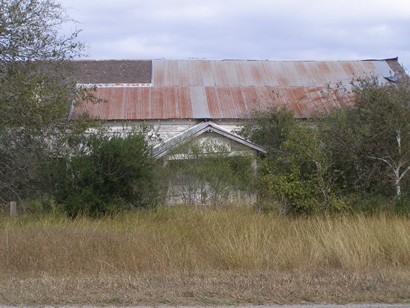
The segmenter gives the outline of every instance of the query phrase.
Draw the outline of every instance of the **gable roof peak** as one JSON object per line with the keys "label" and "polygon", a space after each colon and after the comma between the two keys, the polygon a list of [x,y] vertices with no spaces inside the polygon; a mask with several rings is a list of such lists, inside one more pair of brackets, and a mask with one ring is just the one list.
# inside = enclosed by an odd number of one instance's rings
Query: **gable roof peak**
{"label": "gable roof peak", "polygon": [[189,128],[181,133],[153,147],[153,156],[156,158],[160,158],[167,154],[171,150],[176,148],[205,133],[213,132],[226,138],[250,148],[260,153],[265,154],[267,153],[266,150],[254,143],[242,137],[227,130],[211,121],[207,121],[205,122],[201,122],[198,124]]}

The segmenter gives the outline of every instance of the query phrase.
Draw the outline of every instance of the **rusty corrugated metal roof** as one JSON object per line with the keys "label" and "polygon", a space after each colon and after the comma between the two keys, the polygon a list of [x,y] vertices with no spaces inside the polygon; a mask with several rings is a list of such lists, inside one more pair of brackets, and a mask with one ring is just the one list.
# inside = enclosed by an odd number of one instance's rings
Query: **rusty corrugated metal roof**
{"label": "rusty corrugated metal roof", "polygon": [[[347,97],[342,99],[323,94],[328,85],[345,84],[347,87],[353,78],[369,76],[374,76],[387,83],[385,78],[401,72],[392,72],[398,59],[387,59],[385,60],[339,61],[283,61],[183,60],[123,61],[93,61],[91,66],[86,62],[79,61],[77,65],[87,64],[86,74],[80,75],[79,83],[98,83],[95,95],[107,102],[98,104],[87,103],[76,109],[77,114],[88,112],[90,116],[108,120],[196,119],[241,119],[248,118],[254,110],[259,110],[273,106],[284,105],[295,113],[295,117],[308,118],[316,112],[327,112],[333,108],[351,103],[351,98]],[[112,69],[113,78],[109,77]]]}

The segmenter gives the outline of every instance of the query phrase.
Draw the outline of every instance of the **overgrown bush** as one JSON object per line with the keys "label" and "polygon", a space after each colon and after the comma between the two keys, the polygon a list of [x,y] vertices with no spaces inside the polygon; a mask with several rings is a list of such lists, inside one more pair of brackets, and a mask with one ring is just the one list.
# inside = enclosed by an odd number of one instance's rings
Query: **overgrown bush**
{"label": "overgrown bush", "polygon": [[[241,198],[237,196],[253,193],[253,181],[255,173],[252,167],[252,158],[249,156],[231,156],[231,149],[225,144],[220,144],[208,140],[208,141],[200,143],[191,142],[180,147],[174,151],[175,157],[183,155],[182,159],[170,159],[167,163],[165,168],[169,181],[171,202],[190,204],[206,204],[217,205],[230,203],[230,201],[239,202]],[[236,193],[236,198],[229,198]]]}
{"label": "overgrown bush", "polygon": [[243,132],[247,137],[265,147],[268,152],[266,157],[261,161],[257,184],[259,196],[265,209],[268,202],[272,202],[279,211],[296,214],[328,213],[345,209],[348,205],[335,194],[332,188],[331,176],[329,172],[330,162],[327,154],[321,144],[320,137],[316,128],[310,123],[296,121],[292,113],[283,109],[273,109],[262,113],[256,113],[254,119],[245,128]]}
{"label": "overgrown bush", "polygon": [[86,129],[93,126],[93,122],[78,118],[74,121],[69,119],[69,109],[89,100],[95,101],[76,85],[70,60],[83,54],[84,46],[77,38],[79,31],[64,34],[60,31],[62,26],[75,25],[58,2],[51,0],[2,0],[0,7],[0,198],[0,202],[20,201],[31,198],[40,193],[41,171],[48,168],[49,157],[57,154],[61,149],[63,153],[66,144],[77,135],[81,136]]}
{"label": "overgrown bush", "polygon": [[86,150],[83,154],[68,158],[58,158],[54,160],[52,168],[47,172],[50,183],[50,193],[62,207],[64,212],[71,216],[83,215],[96,216],[104,215],[134,208],[145,208],[154,206],[158,200],[155,172],[155,164],[151,156],[151,149],[148,145],[142,133],[134,132],[125,137],[117,135],[109,136],[101,134],[91,135],[84,146]]}
{"label": "overgrown bush", "polygon": [[334,111],[323,120],[322,131],[322,139],[332,156],[332,171],[339,187],[346,194],[373,194],[399,198],[409,192],[410,184],[410,84],[408,80],[404,80],[398,83],[386,83],[375,78],[353,80],[351,90],[339,89],[333,91],[347,91],[356,98],[353,106]]}

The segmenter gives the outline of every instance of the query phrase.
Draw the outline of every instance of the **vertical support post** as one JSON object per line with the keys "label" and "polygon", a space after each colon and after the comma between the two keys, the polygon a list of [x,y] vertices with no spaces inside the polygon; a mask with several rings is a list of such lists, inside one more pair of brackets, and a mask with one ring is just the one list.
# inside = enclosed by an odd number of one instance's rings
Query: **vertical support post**
{"label": "vertical support post", "polygon": [[[257,176],[258,170],[258,162],[256,157],[254,157],[251,162],[251,165],[254,176]],[[257,194],[258,193],[254,192],[249,195],[249,200],[247,201],[251,204],[252,204],[256,203],[257,199]]]}
{"label": "vertical support post", "polygon": [[257,166],[257,160],[256,158],[252,158],[251,165],[254,175],[258,174],[257,173],[258,164]]}
{"label": "vertical support post", "polygon": [[10,204],[10,216],[12,217],[16,217],[17,215],[17,202],[15,201],[11,201]]}

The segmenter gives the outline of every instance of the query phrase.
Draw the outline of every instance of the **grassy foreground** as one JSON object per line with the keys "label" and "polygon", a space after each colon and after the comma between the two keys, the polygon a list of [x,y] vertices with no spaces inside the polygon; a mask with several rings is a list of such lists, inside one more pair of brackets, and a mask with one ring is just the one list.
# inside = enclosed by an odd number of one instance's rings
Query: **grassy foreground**
{"label": "grassy foreground", "polygon": [[17,305],[28,304],[44,305],[83,304],[114,305],[159,304],[240,304],[329,302],[338,303],[361,302],[410,303],[410,218],[382,215],[367,217],[358,215],[337,217],[293,218],[258,213],[248,208],[201,209],[190,207],[174,207],[95,220],[83,218],[72,220],[61,217],[20,217],[16,218],[0,217],[0,303]]}

